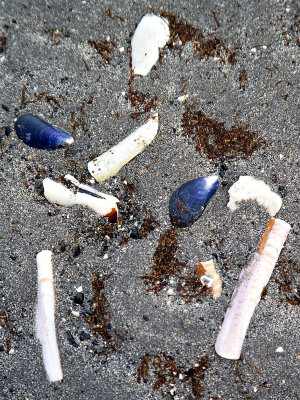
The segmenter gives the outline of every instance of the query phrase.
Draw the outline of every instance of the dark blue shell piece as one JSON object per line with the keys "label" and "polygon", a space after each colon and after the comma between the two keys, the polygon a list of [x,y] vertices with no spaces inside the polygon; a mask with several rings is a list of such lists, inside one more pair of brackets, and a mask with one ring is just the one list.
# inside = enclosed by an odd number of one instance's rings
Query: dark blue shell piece
{"label": "dark blue shell piece", "polygon": [[206,176],[185,183],[173,192],[169,202],[169,211],[171,223],[177,227],[187,227],[193,224],[202,214],[206,206],[217,190],[219,185],[219,180],[218,176]]}
{"label": "dark blue shell piece", "polygon": [[38,148],[36,149],[53,150],[71,144],[73,140],[72,136],[61,130],[51,125],[37,116],[30,114],[24,114],[19,116],[15,124],[15,129],[18,137],[26,144],[31,147]]}

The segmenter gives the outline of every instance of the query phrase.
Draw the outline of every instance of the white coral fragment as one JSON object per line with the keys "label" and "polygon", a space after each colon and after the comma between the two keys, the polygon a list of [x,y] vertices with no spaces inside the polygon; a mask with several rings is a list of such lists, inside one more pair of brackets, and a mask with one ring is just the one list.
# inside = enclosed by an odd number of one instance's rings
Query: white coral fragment
{"label": "white coral fragment", "polygon": [[77,180],[70,175],[66,175],[66,179],[70,181],[81,189],[83,191],[77,191],[76,193],[62,184],[54,181],[49,178],[44,179],[43,184],[45,197],[50,203],[64,206],[81,205],[89,208],[101,216],[106,216],[112,219],[117,216],[118,210],[117,203],[119,200],[113,196],[102,193],[87,185],[80,184]]}
{"label": "white coral fragment", "polygon": [[90,173],[95,179],[97,181],[103,181],[116,175],[121,168],[145,149],[152,141],[156,135],[158,130],[158,115],[156,112],[146,123],[137,129],[116,145],[98,157],[88,163],[88,169]]}
{"label": "white coral fragment", "polygon": [[168,40],[170,35],[168,22],[163,18],[153,14],[146,14],[141,20],[136,29],[131,41],[132,51],[132,66],[134,74],[139,75],[146,76],[157,61],[159,57],[159,48],[164,47]]}
{"label": "white coral fragment", "polygon": [[218,355],[224,358],[235,360],[239,359],[244,339],[252,316],[256,307],[260,300],[261,295],[269,280],[280,253],[291,227],[289,224],[282,220],[272,218],[269,223],[261,239],[259,247],[249,264],[243,269],[240,275],[238,283],[233,293],[231,302],[226,312],[223,323],[215,344],[215,349]]}
{"label": "white coral fragment", "polygon": [[270,187],[266,183],[251,176],[240,176],[237,182],[234,183],[229,190],[230,199],[227,205],[231,211],[235,211],[238,207],[237,203],[243,201],[252,200],[252,201],[256,200],[258,204],[265,208],[272,217],[278,212],[282,205],[282,200],[280,196],[272,191]]}
{"label": "white coral fragment", "polygon": [[214,265],[214,263],[212,259],[211,260],[204,262],[200,262],[198,266],[196,268],[196,272],[199,277],[202,284],[204,286],[208,287],[210,290],[214,299],[216,299],[220,297],[222,290],[222,282],[220,278],[219,274]]}
{"label": "white coral fragment", "polygon": [[36,310],[36,336],[42,346],[42,351],[44,366],[50,382],[59,381],[63,379],[63,377],[60,360],[56,336],[55,323],[55,304],[53,278],[52,263],[52,252],[48,250],[43,250],[38,253],[36,258],[38,274],[38,298]]}

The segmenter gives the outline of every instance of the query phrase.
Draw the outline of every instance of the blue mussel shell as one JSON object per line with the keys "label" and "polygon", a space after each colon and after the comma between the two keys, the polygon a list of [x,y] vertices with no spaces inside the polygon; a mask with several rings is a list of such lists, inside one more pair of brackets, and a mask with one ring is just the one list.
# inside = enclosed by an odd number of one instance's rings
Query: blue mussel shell
{"label": "blue mussel shell", "polygon": [[27,145],[38,149],[51,150],[66,146],[72,144],[74,140],[72,136],[61,130],[55,127],[38,117],[34,115],[30,114],[24,114],[19,116],[15,123],[15,129],[18,137]]}
{"label": "blue mussel shell", "polygon": [[219,185],[219,176],[206,176],[186,182],[173,192],[169,202],[169,211],[171,222],[175,227],[187,227],[194,223],[202,214],[206,206],[217,190]]}

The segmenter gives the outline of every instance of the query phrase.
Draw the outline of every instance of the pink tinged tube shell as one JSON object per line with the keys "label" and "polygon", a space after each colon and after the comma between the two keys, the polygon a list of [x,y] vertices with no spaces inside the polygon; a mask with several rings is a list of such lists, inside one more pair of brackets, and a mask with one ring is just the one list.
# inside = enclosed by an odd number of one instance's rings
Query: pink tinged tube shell
{"label": "pink tinged tube shell", "polygon": [[231,301],[224,318],[223,323],[215,344],[215,350],[218,355],[224,358],[235,360],[240,358],[243,342],[252,316],[256,307],[260,300],[262,292],[268,282],[288,234],[291,228],[289,224],[282,220],[273,218],[269,222],[265,231],[261,239],[259,247],[249,264],[243,269],[240,275],[238,283],[233,293]]}
{"label": "pink tinged tube shell", "polygon": [[63,379],[63,377],[60,360],[56,336],[55,323],[55,304],[53,280],[52,261],[52,252],[48,250],[43,250],[37,254],[38,284],[38,300],[36,310],[36,336],[42,346],[42,351],[44,366],[50,382],[59,381]]}

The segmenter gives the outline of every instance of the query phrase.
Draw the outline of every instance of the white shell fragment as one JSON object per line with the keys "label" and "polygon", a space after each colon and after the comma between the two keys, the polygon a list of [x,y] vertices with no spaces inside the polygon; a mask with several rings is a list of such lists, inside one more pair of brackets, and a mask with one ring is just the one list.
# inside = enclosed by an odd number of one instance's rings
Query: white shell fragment
{"label": "white shell fragment", "polygon": [[90,173],[95,179],[97,181],[103,181],[116,175],[117,173],[123,166],[140,153],[150,144],[156,135],[158,130],[158,115],[156,112],[146,123],[137,129],[116,145],[106,152],[88,163],[88,169]]}
{"label": "white shell fragment", "polygon": [[169,39],[170,32],[167,20],[154,14],[146,14],[139,23],[131,40],[132,52],[132,66],[134,74],[139,75],[146,76],[157,61],[159,57],[159,48],[163,48]]}
{"label": "white shell fragment", "polygon": [[204,262],[200,262],[198,266],[196,268],[196,272],[199,277],[201,282],[203,286],[210,288],[210,290],[214,299],[216,299],[220,297],[222,290],[222,282],[219,275],[215,267],[212,258],[211,260]]}
{"label": "white shell fragment", "polygon": [[113,196],[102,193],[87,185],[81,184],[73,177],[70,175],[66,175],[65,179],[70,181],[80,189],[76,193],[62,184],[54,181],[49,178],[44,179],[43,184],[45,197],[50,203],[64,206],[81,205],[89,208],[101,216],[106,216],[112,219],[118,214],[118,210],[117,203],[119,200]]}
{"label": "white shell fragment", "polygon": [[274,216],[278,212],[282,205],[282,200],[280,196],[272,191],[270,187],[266,183],[251,176],[240,176],[237,182],[234,183],[229,190],[230,199],[227,205],[231,211],[235,211],[238,207],[237,203],[243,201],[252,200],[256,200],[258,204],[264,207],[268,212],[270,216]]}
{"label": "white shell fragment", "polygon": [[38,298],[36,310],[36,336],[42,346],[43,359],[46,372],[50,381],[51,382],[63,380],[63,377],[60,360],[56,336],[55,323],[55,305],[53,280],[52,261],[52,252],[48,250],[43,250],[38,253],[36,258],[38,273]]}
{"label": "white shell fragment", "polygon": [[239,359],[243,343],[249,323],[263,291],[268,282],[288,234],[291,228],[289,224],[282,220],[272,218],[269,223],[261,239],[259,247],[249,264],[241,272],[238,283],[233,293],[231,301],[224,318],[223,323],[215,344],[215,349],[218,355],[225,358],[234,360]]}

